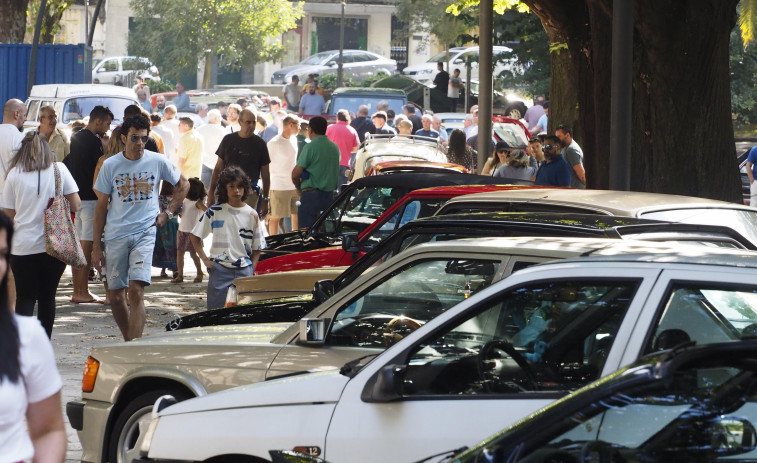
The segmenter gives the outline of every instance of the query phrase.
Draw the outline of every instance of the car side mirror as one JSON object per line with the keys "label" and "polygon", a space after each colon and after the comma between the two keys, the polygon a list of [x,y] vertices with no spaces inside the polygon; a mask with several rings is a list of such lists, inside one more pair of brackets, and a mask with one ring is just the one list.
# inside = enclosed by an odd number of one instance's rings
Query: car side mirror
{"label": "car side mirror", "polygon": [[318,304],[325,302],[327,300],[334,295],[335,289],[333,280],[324,279],[326,280],[320,280],[315,283],[313,291],[314,298]]}
{"label": "car side mirror", "polygon": [[720,416],[708,422],[706,429],[706,436],[703,436],[712,444],[710,448],[712,453],[713,458],[723,456],[731,456],[743,454],[753,451],[757,445],[757,432],[752,424],[747,420],[740,417],[728,416]]}
{"label": "car side mirror", "polygon": [[305,346],[321,346],[324,344],[327,330],[330,322],[330,318],[304,318],[299,320],[299,336],[297,344]]}
{"label": "car side mirror", "polygon": [[371,381],[367,383],[361,397],[364,402],[391,402],[402,398],[402,388],[406,371],[406,365],[389,364],[381,368]]}
{"label": "car side mirror", "polygon": [[330,67],[337,67],[338,65],[338,61],[332,60],[325,64]]}
{"label": "car side mirror", "polygon": [[358,242],[358,234],[354,232],[349,232],[351,233],[346,233],[342,235],[342,247],[345,252],[354,253],[359,252],[360,250]]}

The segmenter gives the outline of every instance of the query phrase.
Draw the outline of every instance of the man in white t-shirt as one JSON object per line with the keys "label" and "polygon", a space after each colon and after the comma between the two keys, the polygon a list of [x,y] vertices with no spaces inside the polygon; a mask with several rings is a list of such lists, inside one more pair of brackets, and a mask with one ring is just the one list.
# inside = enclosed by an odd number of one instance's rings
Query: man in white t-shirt
{"label": "man in white t-shirt", "polygon": [[456,68],[453,73],[449,80],[448,87],[448,91],[447,95],[449,100],[451,112],[456,112],[460,91],[463,87],[462,81],[460,78],[460,69]]}
{"label": "man in white t-shirt", "polygon": [[300,198],[290,176],[296,164],[297,150],[297,144],[296,135],[299,131],[300,119],[292,114],[282,117],[282,131],[270,140],[267,145],[271,162],[269,166],[270,174],[270,195],[271,213],[269,223],[269,235],[279,234],[279,223],[282,218],[291,217],[293,231],[298,229],[298,208],[296,203]]}
{"label": "man in white t-shirt", "polygon": [[200,137],[202,137],[204,149],[202,159],[202,170],[200,178],[206,188],[209,188],[213,169],[217,163],[218,156],[215,153],[219,146],[226,132],[221,122],[222,120],[221,112],[217,109],[213,109],[208,112],[208,123],[195,130]]}
{"label": "man in white t-shirt", "polygon": [[3,111],[3,122],[0,126],[0,199],[7,174],[9,170],[10,161],[13,156],[18,150],[24,135],[22,131],[23,125],[26,119],[26,107],[23,102],[17,99],[10,99],[5,103]]}

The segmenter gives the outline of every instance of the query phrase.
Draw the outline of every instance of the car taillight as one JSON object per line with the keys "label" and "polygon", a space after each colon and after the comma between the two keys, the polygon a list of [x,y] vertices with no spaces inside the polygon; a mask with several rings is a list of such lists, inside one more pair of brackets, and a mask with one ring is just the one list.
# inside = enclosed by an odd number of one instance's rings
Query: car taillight
{"label": "car taillight", "polygon": [[232,284],[228,289],[225,303],[224,307],[229,307],[237,305],[238,293],[236,286]]}
{"label": "car taillight", "polygon": [[92,392],[94,388],[97,375],[99,368],[100,362],[93,358],[94,357],[89,356],[86,361],[85,366],[82,382],[82,392]]}

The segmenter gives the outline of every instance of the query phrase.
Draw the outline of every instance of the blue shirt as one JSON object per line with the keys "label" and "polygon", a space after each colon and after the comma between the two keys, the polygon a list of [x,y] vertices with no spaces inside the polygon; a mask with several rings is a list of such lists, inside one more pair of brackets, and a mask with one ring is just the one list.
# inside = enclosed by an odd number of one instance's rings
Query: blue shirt
{"label": "blue shirt", "polygon": [[548,118],[547,114],[543,114],[538,120],[537,125],[541,127],[541,132],[546,132],[547,130]]}
{"label": "blue shirt", "polygon": [[750,151],[747,158],[747,162],[749,162],[753,164],[752,168],[754,177],[757,178],[757,145],[750,150]]}
{"label": "blue shirt", "polygon": [[325,101],[322,95],[317,93],[313,94],[307,93],[302,96],[300,101],[299,108],[302,114],[307,115],[320,115],[324,112],[325,108]]}
{"label": "blue shirt", "polygon": [[545,186],[554,186],[569,187],[571,182],[571,168],[562,155],[557,155],[551,162],[543,164],[536,174],[535,183],[536,185]]}
{"label": "blue shirt", "polygon": [[142,232],[153,225],[160,210],[158,201],[160,181],[164,180],[174,185],[180,181],[181,173],[166,157],[158,153],[145,150],[143,156],[135,161],[126,158],[123,152],[106,159],[99,173],[93,189],[110,196],[110,207],[107,215],[104,240],[112,240]]}
{"label": "blue shirt", "polygon": [[423,129],[420,129],[414,133],[414,135],[419,136],[434,138],[438,138],[440,133],[432,129],[427,131]]}
{"label": "blue shirt", "polygon": [[149,99],[147,99],[142,102],[141,101],[141,106],[146,110],[149,112],[152,112],[152,107]]}
{"label": "blue shirt", "polygon": [[175,105],[178,111],[186,111],[190,110],[190,103],[189,96],[184,92],[177,95],[173,100],[171,104]]}

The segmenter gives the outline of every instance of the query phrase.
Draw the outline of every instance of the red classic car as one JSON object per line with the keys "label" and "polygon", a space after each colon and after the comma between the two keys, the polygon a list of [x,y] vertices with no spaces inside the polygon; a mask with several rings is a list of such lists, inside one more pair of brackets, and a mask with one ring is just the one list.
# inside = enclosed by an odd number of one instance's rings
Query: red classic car
{"label": "red classic car", "polygon": [[260,261],[255,271],[256,275],[282,271],[338,266],[348,266],[357,260],[368,250],[397,229],[412,220],[433,215],[448,199],[461,195],[506,190],[536,188],[543,188],[529,185],[454,185],[415,190],[408,193],[387,210],[369,226],[358,234],[346,234],[343,238],[342,246],[334,246],[273,257]]}

